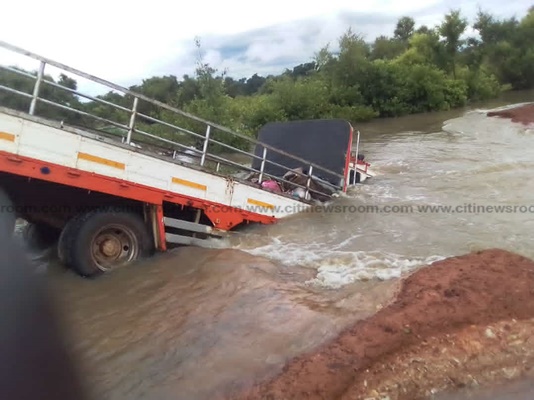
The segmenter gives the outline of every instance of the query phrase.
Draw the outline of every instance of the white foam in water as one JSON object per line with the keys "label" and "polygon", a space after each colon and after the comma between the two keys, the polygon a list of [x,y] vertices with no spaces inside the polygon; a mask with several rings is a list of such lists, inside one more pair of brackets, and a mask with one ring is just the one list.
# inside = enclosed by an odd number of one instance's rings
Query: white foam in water
{"label": "white foam in water", "polygon": [[427,264],[443,259],[443,257],[434,256],[424,259],[408,259],[398,255],[376,253],[357,252],[353,253],[353,261],[350,265],[328,264],[319,267],[317,277],[305,283],[310,285],[319,286],[327,288],[336,289],[351,283],[373,279],[386,280],[399,278],[405,273]]}
{"label": "white foam in water", "polygon": [[348,198],[364,200],[367,199],[371,199],[376,202],[388,202],[393,199],[398,199],[400,198],[397,194],[393,194],[394,190],[391,185],[363,185],[357,188],[352,188],[348,191],[347,196]]}
{"label": "white foam in water", "polygon": [[354,252],[337,250],[333,248],[325,249],[325,244],[314,243],[305,245],[292,243],[282,244],[279,239],[274,239],[270,244],[251,249],[241,248],[239,249],[250,254],[267,258],[287,266],[297,266],[317,269],[317,276],[305,283],[309,285],[335,289],[351,283],[373,279],[385,280],[399,278],[402,274],[424,265],[443,259],[444,257],[434,256],[426,258],[408,258],[394,254],[389,254],[377,251],[373,252],[356,251]]}
{"label": "white foam in water", "polygon": [[527,105],[532,104],[532,102],[523,102],[519,103],[516,103],[490,109],[483,109],[481,108],[473,110],[469,113],[478,113],[485,114],[489,112],[494,112],[512,109],[515,108]]}
{"label": "white foam in water", "polygon": [[230,240],[227,238],[209,238],[204,240],[204,247],[212,249],[223,249],[230,248],[231,246]]}

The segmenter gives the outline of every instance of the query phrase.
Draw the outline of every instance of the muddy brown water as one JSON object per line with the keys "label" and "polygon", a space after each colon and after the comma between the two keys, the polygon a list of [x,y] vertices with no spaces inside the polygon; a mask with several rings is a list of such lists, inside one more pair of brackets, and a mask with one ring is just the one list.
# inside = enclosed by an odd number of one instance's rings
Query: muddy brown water
{"label": "muddy brown water", "polygon": [[[534,170],[534,128],[486,117],[482,111],[521,102],[534,101],[534,91],[505,94],[501,99],[460,110],[377,121],[356,126],[362,133],[361,148],[377,176],[335,202],[345,209],[297,215],[272,226],[250,226],[224,242],[216,242],[213,249],[183,248],[95,280],[84,280],[54,264],[44,269],[70,335],[69,346],[78,359],[83,376],[97,399],[212,399],[279,371],[286,360],[325,341],[356,320],[370,315],[391,299],[399,277],[429,262],[478,249],[499,247],[533,258],[534,194],[531,178]],[[469,206],[516,206],[515,212],[469,212]],[[463,207],[460,212],[418,210],[427,205]],[[385,206],[397,206],[397,212],[379,212]]]}

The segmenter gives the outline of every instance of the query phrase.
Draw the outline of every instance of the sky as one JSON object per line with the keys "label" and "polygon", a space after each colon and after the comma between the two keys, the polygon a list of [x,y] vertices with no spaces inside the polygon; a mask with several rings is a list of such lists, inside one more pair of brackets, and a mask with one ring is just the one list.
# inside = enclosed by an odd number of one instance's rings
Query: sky
{"label": "sky", "polygon": [[[334,48],[340,35],[350,27],[370,41],[380,34],[391,35],[396,22],[402,15],[414,16],[417,25],[435,26],[450,9],[461,8],[464,15],[472,21],[479,7],[499,17],[523,16],[534,0],[485,0],[481,3],[463,0],[351,0],[306,1],[272,0],[265,2],[256,2],[237,0],[214,1],[210,0],[184,2],[168,0],[132,1],[103,0],[75,3],[64,0],[6,0],[2,6],[1,40],[123,86],[141,83],[143,78],[172,74],[180,78],[185,74],[193,74],[198,53],[195,44],[195,38],[200,38],[203,58],[215,68],[237,78],[250,76],[255,73],[262,75],[281,73],[286,68],[311,61],[315,52],[328,43]],[[36,69],[38,64],[0,49],[0,64],[16,64],[25,68]],[[81,89],[95,94],[103,89],[75,76]],[[47,71],[57,77],[57,71],[47,67]]]}

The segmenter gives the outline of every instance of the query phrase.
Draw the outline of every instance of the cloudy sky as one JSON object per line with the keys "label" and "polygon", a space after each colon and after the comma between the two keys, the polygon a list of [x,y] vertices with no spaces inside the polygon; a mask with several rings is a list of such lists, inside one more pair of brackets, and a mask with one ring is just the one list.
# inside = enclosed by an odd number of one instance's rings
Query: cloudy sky
{"label": "cloudy sky", "polygon": [[[315,51],[329,42],[335,47],[336,39],[349,27],[371,40],[379,34],[391,35],[398,18],[404,15],[413,16],[418,24],[436,25],[450,8],[460,8],[471,21],[480,6],[499,17],[522,16],[534,0],[486,0],[480,3],[464,0],[350,0],[304,1],[274,0],[259,2],[236,0],[173,1],[169,0],[138,1],[98,0],[77,3],[64,0],[11,0],[2,5],[2,21],[0,25],[0,39],[110,81],[126,86],[138,83],[143,79],[154,75],[173,74],[179,77],[193,73],[196,56],[194,37],[200,37],[205,60],[218,70],[228,69],[228,75],[236,77],[249,76],[256,72],[260,74],[278,73],[289,67],[311,60]],[[5,64],[16,64],[29,68],[36,68],[36,64],[28,64],[0,49],[0,63]],[[99,90],[78,78],[81,88],[87,88],[93,92]]]}

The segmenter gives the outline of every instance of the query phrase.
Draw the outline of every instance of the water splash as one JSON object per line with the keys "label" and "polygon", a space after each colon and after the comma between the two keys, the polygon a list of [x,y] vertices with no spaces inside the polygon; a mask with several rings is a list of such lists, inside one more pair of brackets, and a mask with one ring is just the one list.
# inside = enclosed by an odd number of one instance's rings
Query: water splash
{"label": "water splash", "polygon": [[365,281],[373,279],[386,280],[400,277],[402,274],[444,258],[439,256],[409,258],[401,255],[379,251],[353,251],[343,250],[358,240],[358,236],[352,236],[329,248],[325,243],[316,243],[301,244],[284,242],[281,237],[273,238],[271,242],[265,245],[247,249],[246,246],[236,246],[236,248],[256,256],[267,258],[288,267],[297,267],[312,268],[318,271],[314,279],[305,282],[309,285],[335,289],[359,281]]}

